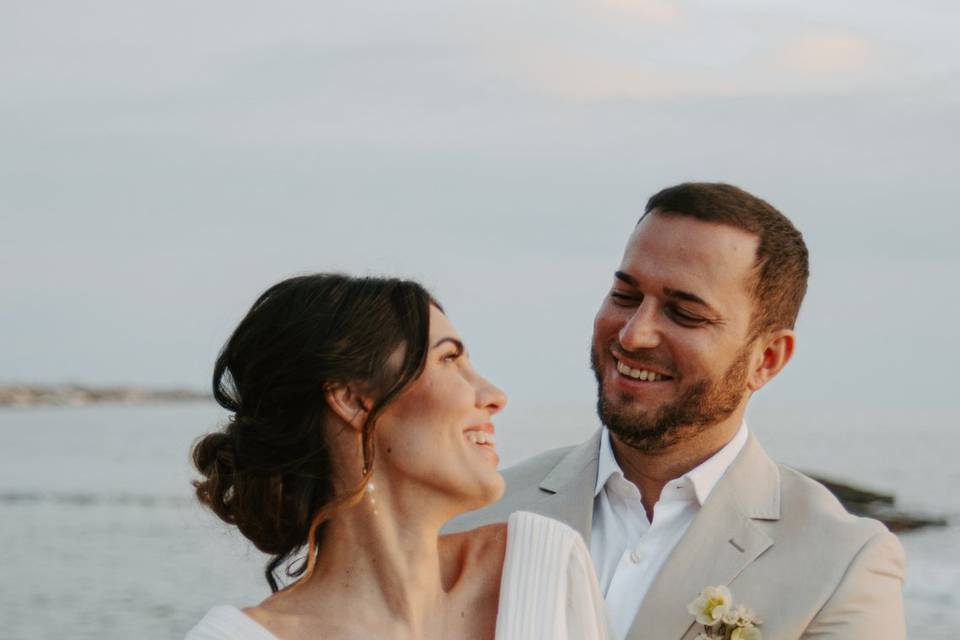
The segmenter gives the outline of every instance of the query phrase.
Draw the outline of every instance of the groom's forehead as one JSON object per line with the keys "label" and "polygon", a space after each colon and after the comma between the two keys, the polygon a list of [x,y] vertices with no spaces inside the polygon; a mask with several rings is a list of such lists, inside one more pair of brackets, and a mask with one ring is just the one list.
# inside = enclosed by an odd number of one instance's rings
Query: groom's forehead
{"label": "groom's forehead", "polygon": [[704,298],[745,294],[751,297],[756,275],[756,256],[759,239],[755,234],[721,223],[705,222],[686,216],[654,213],[645,217],[631,232],[622,257],[620,271],[632,276],[643,285],[690,291]]}

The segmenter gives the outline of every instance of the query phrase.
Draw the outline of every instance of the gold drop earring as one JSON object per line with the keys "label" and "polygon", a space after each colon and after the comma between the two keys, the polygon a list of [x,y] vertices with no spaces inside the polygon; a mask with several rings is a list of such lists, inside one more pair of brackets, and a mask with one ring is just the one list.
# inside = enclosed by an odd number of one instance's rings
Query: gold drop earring
{"label": "gold drop earring", "polygon": [[[374,483],[372,480],[368,480],[365,489],[366,499],[375,516],[378,512],[376,498],[374,493],[376,488]],[[366,476],[367,472],[366,466],[363,467],[363,475]]]}
{"label": "gold drop earring", "polygon": [[376,499],[375,494],[374,496],[375,486],[371,480],[367,485],[366,490],[369,504],[373,511],[374,515],[378,514]]}

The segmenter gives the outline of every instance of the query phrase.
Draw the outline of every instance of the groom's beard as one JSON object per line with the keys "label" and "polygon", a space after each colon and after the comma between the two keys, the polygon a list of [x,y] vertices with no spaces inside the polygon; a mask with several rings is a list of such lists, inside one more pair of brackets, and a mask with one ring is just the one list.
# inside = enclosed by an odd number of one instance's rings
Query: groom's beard
{"label": "groom's beard", "polygon": [[715,379],[705,378],[691,383],[676,400],[667,403],[652,412],[633,408],[631,398],[627,393],[611,391],[615,398],[605,397],[599,359],[596,349],[591,348],[591,364],[598,383],[598,398],[597,409],[601,422],[625,444],[645,453],[654,453],[662,451],[695,436],[728,417],[734,412],[741,402],[746,387],[748,350],[746,346],[722,375]]}

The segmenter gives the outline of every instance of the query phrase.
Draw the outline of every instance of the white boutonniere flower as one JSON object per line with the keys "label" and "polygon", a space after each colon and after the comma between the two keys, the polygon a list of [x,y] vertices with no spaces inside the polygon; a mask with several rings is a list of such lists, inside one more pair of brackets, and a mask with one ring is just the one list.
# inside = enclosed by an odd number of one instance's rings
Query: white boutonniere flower
{"label": "white boutonniere flower", "polygon": [[708,627],[712,627],[722,622],[724,615],[728,614],[732,606],[732,594],[728,588],[724,586],[706,587],[695,600],[688,604],[687,611],[695,617],[697,622]]}
{"label": "white boutonniere flower", "polygon": [[754,612],[744,605],[734,607],[733,596],[728,588],[722,585],[707,587],[687,606],[688,612],[695,617],[696,621],[704,626],[704,632],[699,634],[695,640],[763,640],[758,627],[762,622]]}

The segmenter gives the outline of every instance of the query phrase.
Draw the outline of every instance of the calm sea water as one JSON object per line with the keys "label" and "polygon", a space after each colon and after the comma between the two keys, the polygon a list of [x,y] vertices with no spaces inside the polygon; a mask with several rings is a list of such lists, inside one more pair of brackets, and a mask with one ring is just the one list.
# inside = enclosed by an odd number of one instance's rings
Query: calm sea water
{"label": "calm sea water", "polygon": [[[188,452],[192,440],[224,418],[217,406],[191,405],[0,410],[0,547],[5,551],[0,567],[0,634],[4,639],[129,638],[145,639],[180,638],[214,603],[253,604],[269,593],[262,577],[263,556],[191,500]],[[960,485],[960,447],[954,437],[958,424],[945,416],[891,416],[833,415],[830,422],[797,415],[774,417],[761,411],[751,415],[750,424],[773,456],[795,466],[895,492],[902,504],[949,515],[952,526],[900,536],[908,554],[909,570],[906,599],[910,638],[927,640],[954,638],[960,625],[960,502],[954,488]],[[501,455],[507,465],[548,447],[577,442],[590,434],[596,424],[590,408],[549,412],[506,411],[497,426]]]}

